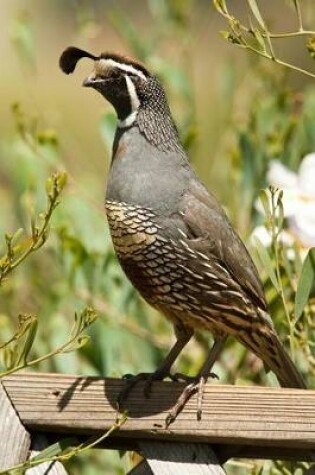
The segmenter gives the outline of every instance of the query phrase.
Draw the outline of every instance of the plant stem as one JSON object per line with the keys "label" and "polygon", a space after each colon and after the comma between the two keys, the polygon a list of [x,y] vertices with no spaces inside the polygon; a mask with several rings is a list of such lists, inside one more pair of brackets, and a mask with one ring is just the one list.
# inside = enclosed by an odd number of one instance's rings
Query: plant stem
{"label": "plant stem", "polygon": [[297,15],[298,20],[299,30],[301,33],[304,30],[303,25],[301,9],[300,2],[299,0],[294,0],[295,7]]}
{"label": "plant stem", "polygon": [[275,195],[272,191],[271,198],[271,202],[272,222],[271,231],[272,245],[275,258],[276,266],[276,276],[278,284],[279,292],[287,321],[289,329],[290,337],[290,342],[289,340],[290,347],[290,351],[293,358],[294,356],[294,350],[293,327],[290,316],[284,291],[281,275],[280,265],[279,246],[279,231],[277,221],[277,205],[275,202]]}
{"label": "plant stem", "polygon": [[78,338],[78,337],[77,333],[76,335],[70,337],[68,341],[56,349],[44,355],[33,360],[24,362],[24,363],[0,373],[0,379],[11,374],[39,363],[56,355],[61,354]]}
{"label": "plant stem", "polygon": [[[226,5],[224,3],[224,8],[217,7],[214,1],[214,5],[218,12],[228,21],[230,29],[234,34],[239,42],[238,45],[247,49],[261,56],[271,60],[280,65],[313,78],[315,78],[315,74],[309,71],[277,58],[273,50],[271,39],[279,39],[306,36],[315,36],[315,30],[304,30],[301,9],[299,0],[294,0],[298,23],[299,27],[298,31],[278,33],[272,33],[263,25],[259,25],[257,32],[256,32],[255,28],[245,26],[235,17],[229,12]],[[261,37],[265,39],[265,48],[260,50],[254,47],[249,44],[245,35],[242,35],[243,32],[252,37],[257,37],[258,32]],[[267,45],[269,48],[270,54],[268,54],[265,49]]]}
{"label": "plant stem", "polygon": [[0,472],[0,475],[7,475],[10,473],[14,473],[14,471],[24,471],[32,467],[34,467],[47,462],[52,463],[66,461],[94,447],[110,436],[115,430],[117,430],[126,422],[127,418],[125,413],[121,418],[121,419],[115,422],[110,428],[110,429],[103,434],[92,442],[86,445],[81,443],[79,446],[73,448],[69,452],[51,457],[44,457],[43,459],[39,459],[37,454],[35,461],[31,459],[27,461],[5,470]]}
{"label": "plant stem", "polygon": [[[289,38],[293,37],[306,36],[313,36],[315,35],[315,31],[309,30],[300,30],[298,31],[289,32],[277,33],[271,33],[270,31],[269,35],[271,38],[278,39]],[[262,36],[265,36],[264,32],[263,34],[262,32]]]}
{"label": "plant stem", "polygon": [[56,188],[53,194],[49,198],[49,204],[48,208],[45,213],[44,218],[44,222],[35,239],[33,235],[31,245],[14,261],[9,260],[9,263],[1,270],[0,277],[0,285],[5,277],[17,267],[32,253],[40,248],[44,244],[45,240],[45,235],[48,228],[51,217],[54,210],[59,204],[58,200],[60,191]]}
{"label": "plant stem", "polygon": [[315,74],[311,72],[299,67],[281,60],[276,57],[273,57],[269,54],[259,50],[255,48],[247,43],[241,47],[244,47],[249,50],[267,59],[269,59],[280,65],[281,65],[297,72],[299,72],[313,78],[315,78]]}

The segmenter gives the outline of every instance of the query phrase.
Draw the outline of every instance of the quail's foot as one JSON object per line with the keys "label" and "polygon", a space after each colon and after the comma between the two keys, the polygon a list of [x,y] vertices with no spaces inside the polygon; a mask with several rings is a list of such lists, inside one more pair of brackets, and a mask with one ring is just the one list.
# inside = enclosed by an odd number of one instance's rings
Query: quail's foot
{"label": "quail's foot", "polygon": [[192,377],[186,376],[178,373],[173,376],[190,382],[186,387],[178,399],[175,405],[169,413],[165,420],[165,428],[175,421],[177,417],[184,408],[189,399],[195,394],[197,393],[197,413],[196,411],[197,420],[201,420],[202,412],[203,395],[204,391],[204,385],[206,384],[208,377],[218,379],[217,375],[211,372],[207,377],[198,375],[197,377]]}

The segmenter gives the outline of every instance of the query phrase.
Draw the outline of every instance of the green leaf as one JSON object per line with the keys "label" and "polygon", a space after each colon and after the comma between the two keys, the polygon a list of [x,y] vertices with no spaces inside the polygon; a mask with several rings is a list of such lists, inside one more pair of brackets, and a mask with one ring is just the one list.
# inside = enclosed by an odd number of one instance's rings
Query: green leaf
{"label": "green leaf", "polygon": [[296,14],[299,15],[299,11],[298,0],[292,0],[292,2],[296,11]]}
{"label": "green leaf", "polygon": [[254,238],[253,238],[257,252],[261,262],[271,281],[274,286],[279,293],[280,290],[279,286],[273,266],[271,258],[267,250],[258,238],[254,236]]}
{"label": "green leaf", "polygon": [[221,30],[220,32],[219,30],[219,33],[223,39],[228,40],[229,42],[229,38],[231,34],[230,32],[225,30]]}
{"label": "green leaf", "polygon": [[22,364],[20,363],[24,364],[27,362],[27,358],[32,348],[37,332],[38,326],[38,322],[36,317],[33,317],[32,321],[30,322],[25,341],[18,359],[17,365]]}
{"label": "green leaf", "polygon": [[315,36],[312,36],[308,38],[306,45],[308,51],[310,55],[314,60],[315,58]]}
{"label": "green leaf", "polygon": [[300,318],[307,303],[313,286],[315,281],[315,248],[310,249],[304,262],[302,268],[299,280],[296,294],[295,299],[295,310],[294,310],[296,321]]}
{"label": "green leaf", "polygon": [[43,450],[35,456],[31,458],[32,463],[33,462],[39,462],[43,460],[50,459],[53,457],[60,455],[61,453],[77,444],[77,440],[74,438],[65,438],[60,441],[49,446]]}
{"label": "green leaf", "polygon": [[284,191],[280,190],[277,201],[277,223],[278,233],[280,233],[282,229],[284,220],[284,214],[283,199],[282,201],[283,196],[283,192]]}
{"label": "green leaf", "polygon": [[271,213],[270,204],[271,206],[270,194],[268,190],[266,189],[262,189],[259,193],[259,198],[261,202],[264,209],[264,211],[268,221],[272,220],[271,219]]}
{"label": "green leaf", "polygon": [[84,335],[80,336],[72,343],[66,348],[68,349],[63,350],[63,353],[67,353],[78,350],[79,349],[86,345],[90,339],[91,338],[87,335]]}
{"label": "green leaf", "polygon": [[24,229],[22,228],[20,228],[16,231],[15,231],[12,237],[11,241],[12,245],[14,245],[18,242],[20,238],[23,234],[24,233]]}
{"label": "green leaf", "polygon": [[219,13],[223,14],[223,15],[228,13],[226,5],[225,0],[213,0],[213,2],[214,6]]}
{"label": "green leaf", "polygon": [[266,30],[264,21],[261,15],[257,5],[256,0],[247,0],[253,14],[259,24],[264,31]]}
{"label": "green leaf", "polygon": [[63,190],[67,183],[68,177],[67,173],[65,171],[61,171],[63,172],[58,173],[57,177],[57,181],[59,190],[59,192]]}
{"label": "green leaf", "polygon": [[266,47],[264,39],[260,31],[256,28],[254,29],[253,30],[253,34],[258,43],[261,48],[261,49],[265,54],[266,52]]}
{"label": "green leaf", "polygon": [[[293,283],[295,280],[295,275],[293,269],[294,264],[292,263],[293,259],[291,259],[291,253],[294,253],[294,260],[295,258],[295,251],[293,247],[288,248],[286,247],[281,249],[281,257],[284,269],[290,282]],[[289,253],[290,258],[288,257],[288,253],[290,250],[290,255]]]}

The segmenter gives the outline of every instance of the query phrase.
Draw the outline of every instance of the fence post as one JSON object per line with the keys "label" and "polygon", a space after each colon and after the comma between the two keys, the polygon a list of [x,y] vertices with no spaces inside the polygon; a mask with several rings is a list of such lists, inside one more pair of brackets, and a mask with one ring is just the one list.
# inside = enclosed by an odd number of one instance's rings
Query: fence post
{"label": "fence post", "polygon": [[[31,437],[29,433],[22,424],[19,417],[14,408],[0,380],[0,470],[3,471],[26,461],[30,455]],[[37,466],[26,471],[26,475],[67,475],[66,471],[61,463],[57,462],[53,463],[44,463]],[[38,435],[33,438],[31,456],[33,456],[48,445],[44,435]]]}
{"label": "fence post", "polygon": [[[150,467],[152,475],[223,475],[226,473],[219,463],[211,446],[203,444],[185,443],[149,442],[140,442],[140,448],[146,460],[147,466]],[[149,470],[140,472],[145,475],[150,474]],[[135,471],[133,475],[139,475]],[[142,469],[146,466],[144,465]]]}
{"label": "fence post", "polygon": [[0,381],[0,469],[5,470],[26,460],[28,455],[31,441],[30,435],[23,426],[5,390]]}

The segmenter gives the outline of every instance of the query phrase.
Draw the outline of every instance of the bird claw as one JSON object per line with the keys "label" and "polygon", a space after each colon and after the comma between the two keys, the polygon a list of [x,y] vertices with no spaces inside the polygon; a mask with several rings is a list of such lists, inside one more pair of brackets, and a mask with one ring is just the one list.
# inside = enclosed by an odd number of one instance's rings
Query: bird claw
{"label": "bird claw", "polygon": [[136,375],[127,374],[122,377],[126,382],[126,384],[117,397],[117,409],[119,412],[133,387],[139,382],[144,381],[144,387],[143,392],[145,397],[149,398],[151,393],[152,383],[158,380],[162,380],[168,377],[173,381],[177,382],[184,381],[188,384],[178,399],[175,405],[168,415],[165,420],[165,428],[168,428],[169,425],[174,422],[179,414],[184,408],[189,399],[196,393],[198,393],[197,400],[197,410],[196,414],[198,422],[200,419],[201,421],[204,386],[209,377],[216,379],[220,378],[214,373],[210,373],[206,376],[200,375],[194,377],[179,373],[172,374],[157,370],[153,373],[140,373]]}
{"label": "bird claw", "polygon": [[197,410],[196,412],[197,420],[200,421],[202,416],[202,406],[203,400],[204,386],[207,381],[208,377],[219,379],[215,373],[211,373],[205,377],[206,376],[191,377],[178,373],[172,376],[178,377],[177,381],[180,378],[190,383],[186,387],[178,399],[175,405],[168,415],[165,420],[165,428],[168,428],[169,425],[175,421],[177,417],[184,408],[189,399],[196,393],[198,393],[197,398]]}
{"label": "bird claw", "polygon": [[190,384],[186,387],[173,408],[169,413],[165,420],[165,428],[168,428],[169,425],[175,421],[178,415],[183,409],[188,401],[194,393],[195,394],[198,390],[198,385],[200,384],[195,382]]}

